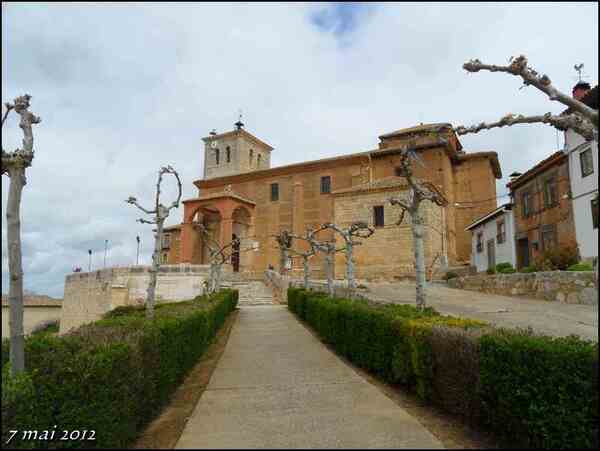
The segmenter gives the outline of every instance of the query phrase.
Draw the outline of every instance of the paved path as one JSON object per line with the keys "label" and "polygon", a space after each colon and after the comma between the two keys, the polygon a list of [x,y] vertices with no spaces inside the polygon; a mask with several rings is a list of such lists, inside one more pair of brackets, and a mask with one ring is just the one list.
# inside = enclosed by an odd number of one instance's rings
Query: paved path
{"label": "paved path", "polygon": [[[432,283],[427,289],[427,305],[434,307],[440,313],[463,317],[480,319],[506,327],[530,327],[539,332],[556,336],[579,335],[584,338],[598,341],[598,305],[579,305],[489,294],[480,292],[449,288],[441,283]],[[366,283],[369,291],[363,294],[367,297],[378,301],[405,304],[415,304],[415,284],[408,282],[395,282],[393,283]]]}
{"label": "paved path", "polygon": [[186,426],[175,448],[412,448],[443,448],[442,444],[409,414],[345,364],[321,343],[283,306],[257,306],[241,308],[224,353],[215,370],[207,387]]}

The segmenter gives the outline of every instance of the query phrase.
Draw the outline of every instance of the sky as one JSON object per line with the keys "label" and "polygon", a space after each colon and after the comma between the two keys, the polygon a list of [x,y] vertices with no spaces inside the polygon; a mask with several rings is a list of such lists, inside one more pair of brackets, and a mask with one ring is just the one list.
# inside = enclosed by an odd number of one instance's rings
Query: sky
{"label": "sky", "polygon": [[[525,54],[537,72],[548,74],[557,88],[569,93],[577,78],[573,65],[584,62],[584,79],[593,85],[598,81],[598,3],[563,3],[290,3],[80,4],[2,3],[2,102],[28,92],[32,97],[30,110],[43,118],[34,128],[35,156],[23,193],[21,212],[24,289],[57,297],[63,296],[64,278],[77,266],[88,269],[88,249],[92,249],[92,270],[103,267],[107,239],[106,266],[124,266],[136,263],[136,235],[141,237],[140,264],[150,264],[153,244],[151,226],[137,223],[141,212],[123,201],[132,194],[147,208],[152,204],[157,173],[162,165],[171,164],[182,175],[184,200],[198,195],[192,182],[203,177],[203,138],[214,128],[222,133],[233,129],[241,108],[246,130],[273,146],[271,167],[375,149],[380,134],[422,123],[448,122],[456,126],[496,120],[508,112],[525,114],[560,113],[565,108],[532,87],[521,89],[522,80],[505,74],[463,71],[462,64],[472,58],[503,65],[512,56]],[[497,195],[506,193],[507,176],[514,171],[522,172],[563,146],[563,136],[547,125],[523,125],[459,137],[466,151],[497,151],[504,178],[497,182]],[[9,180],[2,176],[2,292],[9,290],[5,216]],[[21,146],[22,136],[16,115],[10,116],[2,132],[2,147],[9,152]],[[165,179],[163,198],[166,204],[176,195],[173,180]],[[183,206],[168,217],[168,226],[182,222]]]}

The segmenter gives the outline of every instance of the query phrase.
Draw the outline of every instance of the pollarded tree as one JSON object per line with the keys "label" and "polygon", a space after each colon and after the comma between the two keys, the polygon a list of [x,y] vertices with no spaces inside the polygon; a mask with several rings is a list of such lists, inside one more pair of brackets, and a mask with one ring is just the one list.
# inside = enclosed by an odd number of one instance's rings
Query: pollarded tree
{"label": "pollarded tree", "polygon": [[322,225],[320,228],[308,232],[307,237],[311,246],[315,252],[318,251],[324,253],[325,265],[325,271],[327,282],[328,295],[334,296],[333,281],[334,276],[333,271],[333,266],[335,253],[345,250],[342,248],[336,248],[334,239],[323,241],[317,240],[316,236],[321,230],[325,230]]}
{"label": "pollarded tree", "polygon": [[277,235],[272,235],[276,242],[280,251],[280,274],[283,275],[287,272],[286,265],[289,257],[288,256],[289,250],[292,248],[293,238],[289,231],[283,230]]}
{"label": "pollarded tree", "polygon": [[352,223],[349,228],[344,230],[332,223],[326,223],[318,230],[330,229],[335,231],[343,238],[345,246],[339,250],[346,252],[345,253],[346,259],[346,276],[348,284],[348,289],[351,291],[356,288],[356,283],[354,275],[354,269],[353,252],[354,246],[363,244],[361,241],[356,241],[356,238],[360,238],[365,239],[370,237],[374,233],[374,229],[365,222],[359,222]]}
{"label": "pollarded tree", "polygon": [[198,228],[203,236],[203,241],[209,250],[209,265],[210,263],[208,293],[219,292],[221,283],[222,267],[225,263],[229,262],[233,254],[237,252],[241,253],[254,250],[254,247],[250,246],[240,250],[241,242],[241,238],[236,238],[223,245],[213,238],[207,228],[202,224],[198,224]]}
{"label": "pollarded tree", "polygon": [[[150,271],[150,279],[147,291],[146,310],[146,314],[148,318],[152,319],[154,315],[155,294],[157,281],[157,275],[160,265],[161,246],[163,235],[164,222],[169,215],[171,209],[178,208],[182,193],[182,185],[178,174],[170,165],[160,168],[156,188],[156,193],[154,209],[150,210],[142,207],[137,201],[135,197],[130,196],[125,202],[134,205],[145,213],[154,217],[153,221],[141,218],[136,221],[145,224],[152,224],[156,225],[155,241],[155,246],[152,258],[153,262]],[[178,194],[177,198],[170,206],[166,207],[160,203],[160,187],[164,174],[171,174],[176,178],[178,190]]]}
{"label": "pollarded tree", "polygon": [[[309,249],[305,251],[300,251],[296,249],[288,248],[288,252],[293,254],[297,257],[302,258],[303,262],[303,276],[304,288],[308,290],[309,282],[310,269],[309,264],[309,259],[316,254],[316,248],[311,245]],[[310,245],[310,230],[307,231],[305,236],[299,236],[294,234],[290,234],[291,238],[296,240],[305,241]]]}
{"label": "pollarded tree", "polygon": [[432,202],[441,207],[447,206],[447,201],[439,189],[431,183],[426,181],[419,181],[414,178],[410,159],[417,159],[414,148],[416,143],[410,142],[402,152],[400,158],[400,176],[406,178],[409,188],[408,199],[402,199],[393,197],[389,199],[390,204],[400,206],[401,212],[397,225],[401,224],[406,213],[410,215],[414,249],[415,263],[416,287],[416,304],[418,309],[423,309],[426,307],[425,284],[426,277],[424,247],[424,220],[420,208],[422,201],[426,200]]}
{"label": "pollarded tree", "polygon": [[13,376],[24,371],[24,337],[23,314],[23,279],[20,228],[20,208],[22,191],[26,183],[25,169],[31,166],[34,155],[32,125],[40,123],[41,119],[29,111],[31,95],[25,95],[15,98],[13,103],[5,103],[6,111],[2,119],[1,125],[3,126],[10,111],[14,110],[21,117],[19,125],[23,132],[23,148],[10,152],[1,151],[1,175],[7,175],[10,179],[6,216],[7,220],[7,242],[10,278],[8,296],[10,308],[9,326],[10,330],[10,356],[11,372]]}
{"label": "pollarded tree", "polygon": [[493,72],[502,72],[523,78],[523,86],[533,86],[548,95],[549,99],[553,101],[558,101],[569,108],[565,114],[553,115],[549,112],[542,115],[530,116],[516,115],[509,113],[497,122],[489,123],[482,122],[468,127],[460,126],[454,129],[459,136],[471,133],[477,133],[482,130],[519,124],[546,123],[560,130],[564,131],[570,128],[588,140],[593,140],[598,131],[598,111],[575,98],[563,93],[553,86],[550,79],[547,75],[541,75],[536,71],[528,66],[528,59],[522,55],[516,58],[511,57],[509,65],[504,66],[485,64],[476,58],[463,64],[463,68],[469,72],[478,72],[482,70]]}

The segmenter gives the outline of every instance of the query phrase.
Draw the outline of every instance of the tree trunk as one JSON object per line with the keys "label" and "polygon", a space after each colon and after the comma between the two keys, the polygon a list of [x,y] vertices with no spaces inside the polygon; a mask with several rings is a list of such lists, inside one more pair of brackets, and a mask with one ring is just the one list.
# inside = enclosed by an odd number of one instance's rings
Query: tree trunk
{"label": "tree trunk", "polygon": [[6,216],[7,220],[7,238],[10,280],[9,285],[9,296],[10,316],[9,320],[10,336],[10,352],[11,374],[15,376],[24,371],[24,337],[23,314],[23,280],[20,225],[20,207],[22,190],[26,183],[25,174],[25,169],[21,167],[10,168],[10,184],[8,196]]}
{"label": "tree trunk", "polygon": [[217,292],[220,290],[221,282],[221,275],[222,265],[218,265],[216,269],[215,288],[215,292]]}
{"label": "tree trunk", "polygon": [[326,267],[327,287],[329,296],[333,296],[334,292],[333,287],[333,254],[329,253],[328,253],[325,258]]}
{"label": "tree trunk", "polygon": [[347,271],[348,289],[350,295],[356,287],[356,284],[354,278],[354,273],[353,250],[353,246],[351,242],[352,238],[352,237],[347,241],[346,250],[346,261]]}
{"label": "tree trunk", "polygon": [[162,238],[163,223],[165,219],[157,219],[157,232],[155,236],[155,247],[152,259],[153,263],[150,272],[150,280],[147,292],[146,313],[147,318],[152,319],[154,315],[155,294],[157,282],[157,275],[160,264],[160,250]]}
{"label": "tree trunk", "polygon": [[215,292],[216,284],[216,277],[217,267],[216,263],[212,262],[210,263],[209,284],[209,290],[208,290],[211,294]]}
{"label": "tree trunk", "polygon": [[425,267],[424,246],[423,239],[423,221],[419,207],[418,205],[412,212],[411,217],[411,221],[413,236],[415,263],[416,287],[416,305],[419,310],[424,309],[426,305],[425,294],[425,278],[426,274]]}
{"label": "tree trunk", "polygon": [[304,288],[308,290],[309,282],[309,266],[308,257],[304,255],[303,259],[304,279]]}
{"label": "tree trunk", "polygon": [[283,275],[287,272],[286,265],[285,267],[287,260],[287,253],[285,249],[281,247],[280,252],[280,274]]}

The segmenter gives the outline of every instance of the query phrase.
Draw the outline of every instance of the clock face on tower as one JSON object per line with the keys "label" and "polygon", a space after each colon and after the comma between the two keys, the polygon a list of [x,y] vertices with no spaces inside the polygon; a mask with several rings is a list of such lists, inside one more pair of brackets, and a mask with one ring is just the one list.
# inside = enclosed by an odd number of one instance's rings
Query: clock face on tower
{"label": "clock face on tower", "polygon": [[217,147],[218,143],[218,141],[214,140],[216,141],[212,141],[211,144],[211,148],[215,149]]}

